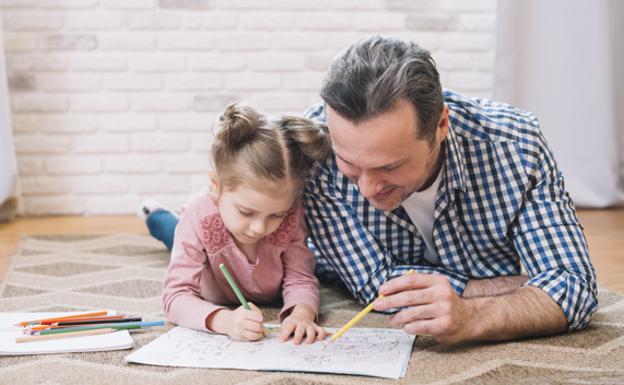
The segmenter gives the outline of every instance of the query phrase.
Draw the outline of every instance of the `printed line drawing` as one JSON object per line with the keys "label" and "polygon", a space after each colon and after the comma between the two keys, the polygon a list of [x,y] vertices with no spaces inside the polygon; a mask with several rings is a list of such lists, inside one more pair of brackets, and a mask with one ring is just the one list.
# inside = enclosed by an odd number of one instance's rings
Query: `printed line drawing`
{"label": "printed line drawing", "polygon": [[[354,374],[392,378],[401,378],[406,370],[414,339],[401,330],[376,328],[353,328],[335,342],[328,343],[329,339],[311,344],[294,345],[291,341],[280,343],[278,332],[273,332],[263,339],[255,342],[237,342],[226,336],[212,334],[181,327],[177,327],[126,357],[126,361],[154,365],[259,370],[274,370]],[[326,328],[331,332],[336,330]]]}

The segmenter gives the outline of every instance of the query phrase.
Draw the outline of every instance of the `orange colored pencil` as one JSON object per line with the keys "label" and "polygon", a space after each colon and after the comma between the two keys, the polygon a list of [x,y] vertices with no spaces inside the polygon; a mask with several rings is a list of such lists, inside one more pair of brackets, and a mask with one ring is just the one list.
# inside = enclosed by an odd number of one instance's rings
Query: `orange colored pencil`
{"label": "orange colored pencil", "polygon": [[78,318],[85,317],[104,316],[109,313],[106,311],[97,311],[99,312],[86,313],[73,315],[69,316],[59,317],[48,319],[33,320],[20,322],[18,325],[20,326],[24,326],[40,324],[44,323],[44,321],[51,321],[51,323],[63,320]]}
{"label": "orange colored pencil", "polygon": [[[67,325],[59,325],[59,322],[56,322],[52,324],[33,325],[31,326],[26,326],[24,330],[25,333],[31,333],[40,331],[45,330],[68,327]],[[104,323],[109,323],[105,321],[123,321],[125,317],[123,316],[111,316],[109,317],[103,317],[89,318],[81,319],[83,318],[68,319],[64,321],[67,322],[74,321],[79,322],[90,320],[97,321],[104,321]]]}
{"label": "orange colored pencil", "polygon": [[63,326],[47,325],[36,325],[31,327],[26,327],[25,331],[37,331],[49,329],[54,328],[58,328]]}

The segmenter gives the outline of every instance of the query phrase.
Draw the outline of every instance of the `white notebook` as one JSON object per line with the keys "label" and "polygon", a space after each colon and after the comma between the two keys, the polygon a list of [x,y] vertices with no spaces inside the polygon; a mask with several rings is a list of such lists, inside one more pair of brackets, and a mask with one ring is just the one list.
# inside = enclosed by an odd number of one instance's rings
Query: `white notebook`
{"label": "white notebook", "polygon": [[23,343],[15,343],[16,337],[24,336],[20,327],[14,325],[20,322],[24,321],[64,316],[77,313],[0,313],[0,356],[13,355],[26,355],[77,352],[102,351],[129,349],[133,346],[133,340],[127,330],[98,335],[66,338]]}

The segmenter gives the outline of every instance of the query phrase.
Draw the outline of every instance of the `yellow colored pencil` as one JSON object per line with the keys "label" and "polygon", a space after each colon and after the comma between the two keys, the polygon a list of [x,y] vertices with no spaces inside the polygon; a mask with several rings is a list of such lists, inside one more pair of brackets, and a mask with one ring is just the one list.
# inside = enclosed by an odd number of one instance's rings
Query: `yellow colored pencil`
{"label": "yellow colored pencil", "polygon": [[377,299],[383,298],[383,295],[380,295],[376,300],[370,303],[370,304],[354,317],[337,332],[333,334],[329,342],[333,342],[345,333],[349,329],[353,326],[358,322],[367,314],[373,309],[374,303]]}
{"label": "yellow colored pencil", "polygon": [[[378,297],[365,308],[342,327],[339,331],[333,334],[329,342],[333,342],[341,336],[348,330],[358,322],[367,314],[372,310],[374,305],[375,301],[384,297],[383,295],[379,295]],[[414,270],[409,270],[406,274],[410,274],[414,272]]]}
{"label": "yellow colored pencil", "polygon": [[80,331],[64,333],[59,334],[41,335],[26,337],[20,337],[16,338],[15,342],[18,343],[34,342],[38,341],[55,339],[75,337],[97,335],[109,333],[114,332],[119,330],[109,328],[104,329],[96,329]]}

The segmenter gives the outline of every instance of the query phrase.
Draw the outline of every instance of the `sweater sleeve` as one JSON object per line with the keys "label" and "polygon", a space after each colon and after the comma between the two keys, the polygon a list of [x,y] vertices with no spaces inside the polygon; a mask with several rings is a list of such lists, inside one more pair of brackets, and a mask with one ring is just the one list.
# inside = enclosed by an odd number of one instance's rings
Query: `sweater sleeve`
{"label": "sweater sleeve", "polygon": [[214,312],[225,307],[206,301],[200,297],[200,280],[202,276],[202,270],[206,268],[207,258],[200,241],[198,233],[199,223],[193,210],[185,210],[176,228],[170,262],[165,278],[162,298],[163,302],[165,315],[169,321],[178,325],[198,330],[209,331],[206,327],[206,318]]}
{"label": "sweater sleeve", "polygon": [[284,269],[284,273],[282,291],[284,305],[279,315],[280,322],[287,316],[295,305],[301,304],[305,304],[309,306],[318,314],[320,303],[319,282],[314,273],[315,263],[315,259],[313,254],[306,244],[307,230],[304,219],[304,210],[300,205],[295,212],[297,225],[293,236],[288,246],[282,256]]}

